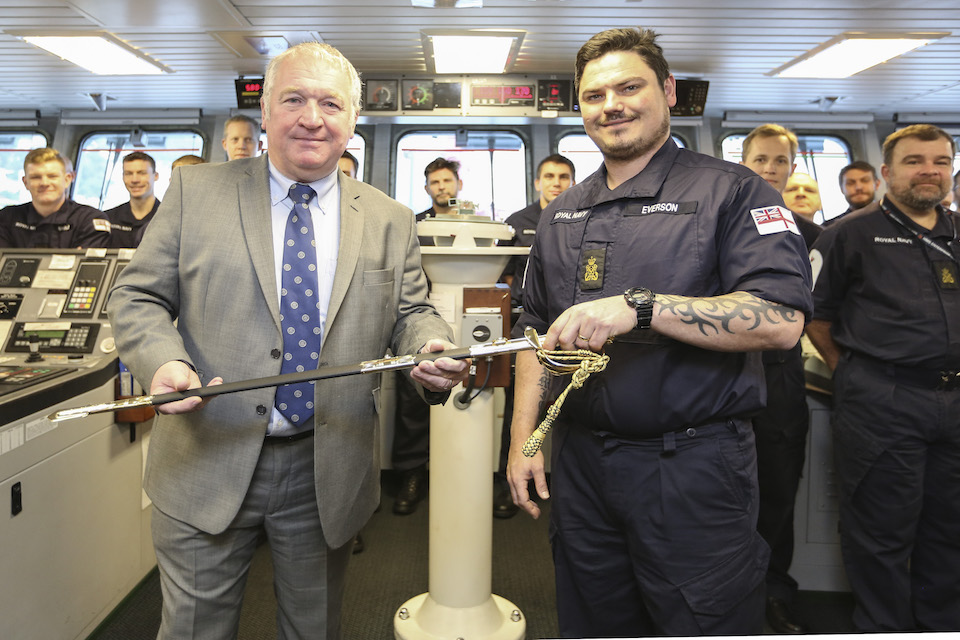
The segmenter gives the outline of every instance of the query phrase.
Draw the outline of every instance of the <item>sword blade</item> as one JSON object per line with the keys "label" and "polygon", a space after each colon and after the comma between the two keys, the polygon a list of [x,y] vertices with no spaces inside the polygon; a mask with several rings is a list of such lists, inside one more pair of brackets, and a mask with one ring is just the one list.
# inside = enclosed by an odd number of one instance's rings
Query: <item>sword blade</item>
{"label": "sword blade", "polygon": [[527,329],[524,338],[510,340],[502,339],[457,349],[385,358],[348,365],[332,367],[324,367],[319,369],[202,387],[185,391],[141,396],[58,411],[47,417],[52,422],[56,422],[85,417],[92,414],[108,412],[135,407],[156,406],[194,397],[204,398],[250,390],[362,374],[412,368],[424,361],[433,361],[444,357],[458,360],[503,355],[540,348],[541,338],[535,330]]}

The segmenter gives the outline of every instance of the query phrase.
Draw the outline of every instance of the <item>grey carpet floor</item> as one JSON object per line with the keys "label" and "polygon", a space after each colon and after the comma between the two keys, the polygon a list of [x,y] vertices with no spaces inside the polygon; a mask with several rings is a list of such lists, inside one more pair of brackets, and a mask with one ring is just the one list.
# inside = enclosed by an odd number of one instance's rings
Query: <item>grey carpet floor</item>
{"label": "grey carpet floor", "polygon": [[[391,477],[385,473],[382,506],[362,532],[366,548],[364,552],[352,556],[347,576],[343,618],[343,640],[392,640],[394,616],[403,602],[428,590],[428,506],[425,500],[413,515],[396,516],[391,511],[395,488]],[[521,513],[510,520],[493,520],[492,591],[516,604],[526,618],[528,640],[558,637],[552,560],[547,536],[549,503],[541,504],[544,514],[536,521]],[[154,640],[160,623],[161,596],[158,575],[154,570],[91,636],[89,640]],[[248,581],[241,617],[239,640],[275,640],[275,601],[272,589],[272,571],[268,548],[264,544],[256,553]],[[799,592],[794,606],[800,618],[806,621],[812,633],[840,633],[853,631],[850,616],[853,605],[852,597],[845,593]]]}
{"label": "grey carpet floor", "polygon": [[[366,550],[351,557],[346,583],[343,617],[343,640],[390,640],[394,638],[393,625],[397,609],[409,599],[428,590],[428,542],[429,516],[428,501],[424,500],[414,514],[399,517],[391,512],[395,488],[392,477],[384,475],[382,507],[371,519],[362,532]],[[528,639],[558,637],[552,562],[547,535],[549,505],[545,503],[543,515],[536,521],[521,513],[509,520],[493,519],[492,591],[516,604],[526,618]],[[154,570],[91,636],[90,640],[153,640],[159,628],[161,597],[158,574]],[[272,640],[276,639],[275,618],[276,604],[272,587],[272,568],[268,547],[262,544],[255,555],[249,576],[241,616],[239,640]]]}

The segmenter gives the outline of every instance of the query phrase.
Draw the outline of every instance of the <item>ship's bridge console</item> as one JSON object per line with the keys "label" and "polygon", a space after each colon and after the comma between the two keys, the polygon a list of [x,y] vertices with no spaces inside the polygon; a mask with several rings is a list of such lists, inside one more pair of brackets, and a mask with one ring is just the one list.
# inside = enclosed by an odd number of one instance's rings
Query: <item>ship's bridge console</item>
{"label": "ship's bridge console", "polygon": [[76,421],[52,422],[47,417],[57,410],[110,401],[120,396],[143,393],[120,365],[105,307],[109,289],[135,252],[131,249],[58,250],[54,249],[0,249],[0,511],[0,537],[11,546],[0,557],[0,575],[18,577],[0,582],[0,638],[21,637],[25,628],[34,637],[85,638],[155,564],[149,533],[150,504],[142,493],[142,472],[151,415],[96,414]]}

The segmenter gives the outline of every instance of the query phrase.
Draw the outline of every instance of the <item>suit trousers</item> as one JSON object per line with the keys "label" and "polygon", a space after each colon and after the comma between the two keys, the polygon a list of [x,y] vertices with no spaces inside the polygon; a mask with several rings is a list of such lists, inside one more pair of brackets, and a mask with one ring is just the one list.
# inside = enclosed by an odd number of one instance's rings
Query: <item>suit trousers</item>
{"label": "suit trousers", "polygon": [[560,423],[553,429],[551,538],[555,567],[559,628],[562,637],[636,637],[654,635],[741,635],[762,633],[764,581],[769,549],[757,532],[756,457],[753,435],[748,420],[726,420],[638,441],[593,432],[581,426]]}
{"label": "suit trousers", "polygon": [[158,640],[229,640],[237,637],[245,584],[253,555],[264,534],[270,547],[274,573],[274,588],[277,599],[277,637],[281,640],[337,640],[340,636],[340,618],[345,576],[351,544],[334,550],[327,547],[320,522],[315,493],[313,459],[314,437],[288,442],[269,443],[263,446],[253,478],[239,513],[223,533],[211,534],[174,519],[154,508],[152,530],[160,574],[163,599],[162,620]]}
{"label": "suit trousers", "polygon": [[834,377],[834,399],[833,426],[836,464],[840,486],[840,530],[843,561],[855,600],[853,621],[858,632],[917,631],[960,631],[960,389],[922,388],[900,382],[895,373],[855,356],[841,359]]}

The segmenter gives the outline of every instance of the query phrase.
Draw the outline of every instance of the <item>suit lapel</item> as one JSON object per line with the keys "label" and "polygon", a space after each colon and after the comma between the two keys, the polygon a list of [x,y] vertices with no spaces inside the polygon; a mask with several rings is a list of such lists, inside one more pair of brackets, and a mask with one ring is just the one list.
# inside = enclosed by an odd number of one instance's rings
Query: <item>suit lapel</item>
{"label": "suit lapel", "polygon": [[267,306],[279,330],[281,326],[279,315],[278,299],[273,248],[268,164],[266,153],[258,158],[258,162],[250,163],[238,185],[238,192],[240,217],[244,235],[254,270],[257,275]]}
{"label": "suit lapel", "polygon": [[364,214],[359,190],[355,188],[356,183],[352,180],[345,179],[341,172],[340,177],[340,235],[337,264],[328,311],[324,340],[328,335],[353,278],[360,253],[364,220]]}

